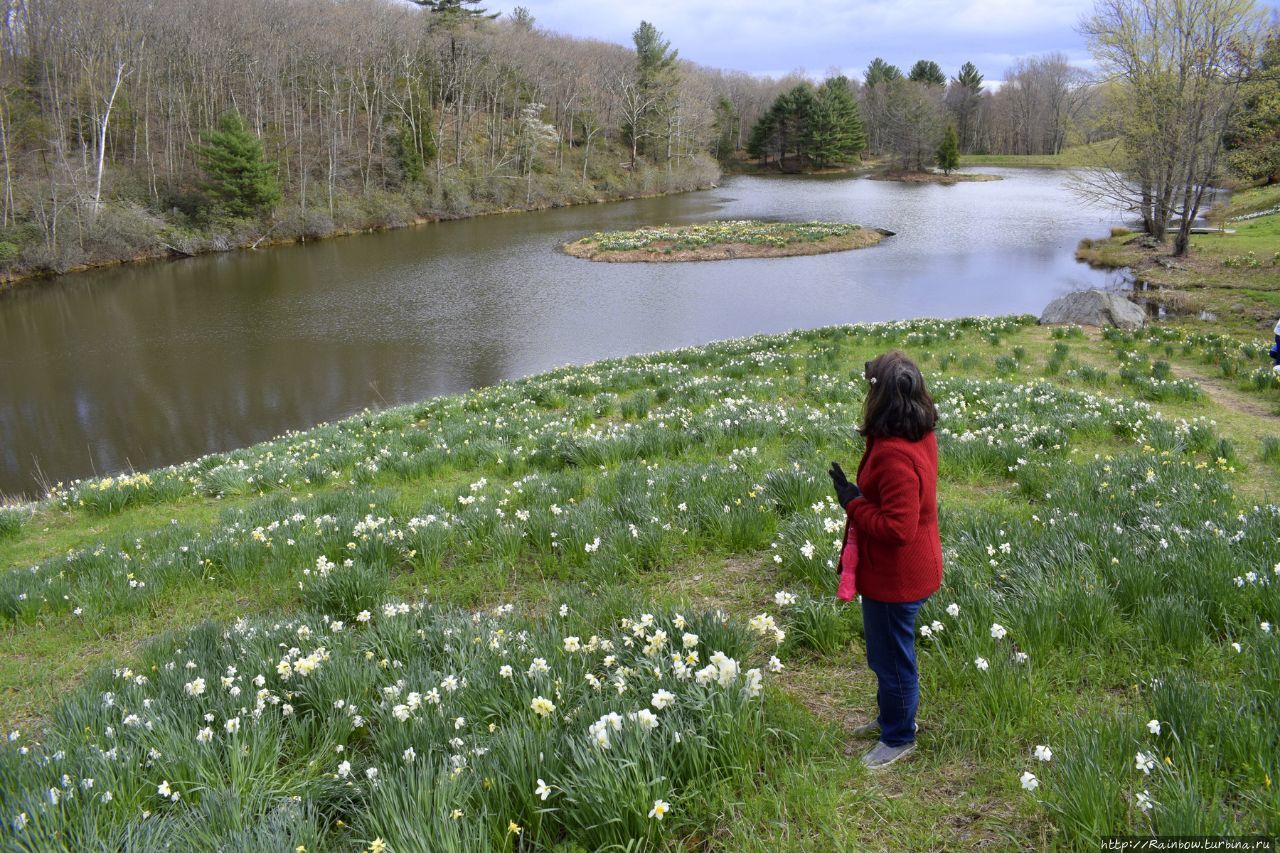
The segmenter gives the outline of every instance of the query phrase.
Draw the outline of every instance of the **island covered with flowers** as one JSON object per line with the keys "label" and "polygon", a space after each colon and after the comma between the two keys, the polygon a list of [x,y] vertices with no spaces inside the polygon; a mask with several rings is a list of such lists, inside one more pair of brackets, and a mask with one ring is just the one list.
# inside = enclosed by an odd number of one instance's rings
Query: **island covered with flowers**
{"label": "island covered with flowers", "polygon": [[564,251],[572,256],[598,261],[621,262],[666,262],[810,255],[864,248],[875,245],[893,232],[854,224],[815,221],[801,222],[774,222],[755,220],[719,220],[690,225],[646,227],[627,231],[599,232],[565,244]]}

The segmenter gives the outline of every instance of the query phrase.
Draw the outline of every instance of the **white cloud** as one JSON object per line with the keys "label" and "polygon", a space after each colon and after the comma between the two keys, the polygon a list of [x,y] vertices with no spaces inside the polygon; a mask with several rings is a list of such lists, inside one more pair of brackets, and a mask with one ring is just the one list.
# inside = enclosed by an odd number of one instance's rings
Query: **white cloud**
{"label": "white cloud", "polygon": [[[633,0],[624,5],[594,0],[524,0],[540,26],[552,30],[627,44],[641,19],[651,21],[686,59],[710,66],[760,73],[802,67],[817,74],[830,67],[862,68],[877,55],[906,69],[918,58],[934,58],[950,75],[965,61],[975,57],[1016,57],[1059,50],[1083,57],[1083,40],[1074,30],[1081,17],[1092,8],[1092,0],[851,0],[739,0],[735,3],[706,0]],[[988,76],[1003,74],[1004,66],[980,65]],[[509,11],[510,7],[491,6],[491,10]]]}
{"label": "white cloud", "polygon": [[[919,58],[933,59],[951,76],[966,61],[973,61],[988,78],[998,79],[1015,59],[1061,51],[1077,64],[1092,66],[1083,38],[1076,30],[1080,20],[1093,9],[1093,0],[804,0],[629,0],[626,4],[596,0],[522,0],[541,28],[630,45],[632,33],[643,19],[652,22],[685,58],[709,66],[775,76],[802,68],[819,77],[829,68],[863,69],[877,55],[906,70]],[[503,6],[490,4],[490,11],[508,12],[518,3],[506,0]],[[1274,8],[1280,0],[1265,0],[1265,5]]]}

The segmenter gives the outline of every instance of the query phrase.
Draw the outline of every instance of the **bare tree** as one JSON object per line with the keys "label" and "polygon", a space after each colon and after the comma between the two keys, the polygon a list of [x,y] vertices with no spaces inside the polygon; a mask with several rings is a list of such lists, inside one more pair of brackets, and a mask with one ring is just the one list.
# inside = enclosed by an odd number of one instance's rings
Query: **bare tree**
{"label": "bare tree", "polygon": [[1171,222],[1176,223],[1174,255],[1184,255],[1189,247],[1190,229],[1200,209],[1205,191],[1216,172],[1222,137],[1260,35],[1262,17],[1253,0],[1101,0],[1081,27],[1097,60],[1114,85],[1112,119],[1123,141],[1124,161],[1116,167],[1095,171],[1081,188],[1086,195],[1107,200],[1139,213],[1146,232],[1163,241]]}

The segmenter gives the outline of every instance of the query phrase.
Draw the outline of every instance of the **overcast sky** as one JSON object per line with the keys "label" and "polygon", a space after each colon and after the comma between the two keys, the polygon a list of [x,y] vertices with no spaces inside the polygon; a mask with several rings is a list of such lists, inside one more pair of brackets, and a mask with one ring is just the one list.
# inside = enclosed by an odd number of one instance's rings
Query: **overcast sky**
{"label": "overcast sky", "polygon": [[[1092,66],[1083,38],[1075,31],[1079,20],[1093,8],[1093,0],[730,0],[525,0],[519,3],[486,3],[487,9],[507,13],[518,4],[530,9],[538,28],[631,45],[631,34],[642,19],[652,22],[685,58],[707,66],[778,76],[800,68],[818,76],[835,67],[858,77],[869,61],[878,55],[906,71],[919,58],[936,60],[949,77],[966,61],[973,61],[989,81],[1001,80],[1006,68],[1019,57],[1060,51],[1077,64]],[[1264,5],[1274,8],[1280,0],[1271,0]]]}

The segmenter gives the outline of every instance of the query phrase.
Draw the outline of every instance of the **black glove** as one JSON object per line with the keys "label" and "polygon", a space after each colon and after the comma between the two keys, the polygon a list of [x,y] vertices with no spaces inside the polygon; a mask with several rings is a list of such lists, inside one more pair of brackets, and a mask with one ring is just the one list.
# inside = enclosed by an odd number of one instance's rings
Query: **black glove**
{"label": "black glove", "polygon": [[838,501],[842,507],[847,508],[849,503],[862,495],[856,484],[850,482],[838,462],[832,462],[828,473],[832,480]]}

